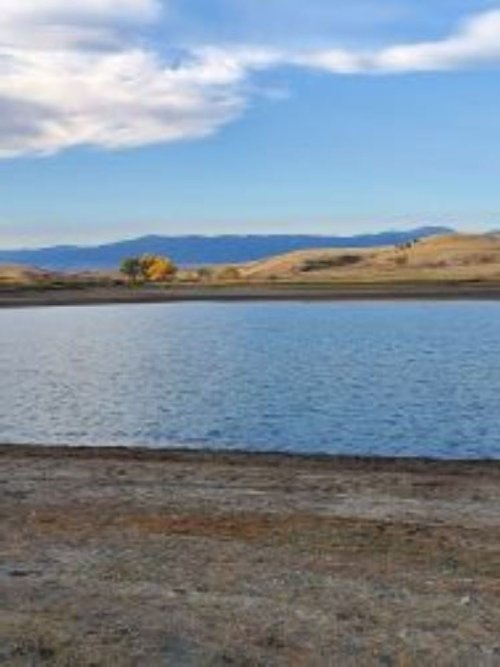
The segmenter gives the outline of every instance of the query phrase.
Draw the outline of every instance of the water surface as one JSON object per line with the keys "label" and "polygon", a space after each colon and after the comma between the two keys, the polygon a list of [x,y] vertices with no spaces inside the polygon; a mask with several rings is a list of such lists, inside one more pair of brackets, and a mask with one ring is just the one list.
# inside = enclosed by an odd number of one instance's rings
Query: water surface
{"label": "water surface", "polygon": [[500,457],[500,304],[489,302],[354,302],[346,303],[197,303],[0,310],[0,442],[81,445],[143,445],[153,447],[185,446],[302,452],[449,457]]}

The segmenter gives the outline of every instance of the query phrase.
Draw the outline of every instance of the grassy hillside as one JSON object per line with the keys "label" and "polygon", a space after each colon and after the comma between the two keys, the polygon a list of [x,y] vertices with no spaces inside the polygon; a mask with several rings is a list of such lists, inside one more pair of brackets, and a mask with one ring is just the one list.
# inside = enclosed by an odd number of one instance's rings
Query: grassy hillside
{"label": "grassy hillside", "polygon": [[290,253],[238,266],[241,280],[255,282],[281,281],[288,282],[388,282],[462,280],[500,281],[500,235],[465,235],[453,234],[430,238],[402,245],[373,249],[315,249]]}
{"label": "grassy hillside", "polygon": [[43,284],[54,279],[55,276],[49,272],[40,270],[35,268],[8,264],[0,265],[0,287],[17,286],[28,286],[36,284]]}
{"label": "grassy hillside", "polygon": [[50,288],[80,287],[104,285],[107,286],[123,282],[123,278],[117,273],[90,272],[68,273],[50,271],[21,265],[9,264],[0,264],[0,289],[25,288]]}
{"label": "grassy hillside", "polygon": [[[473,282],[500,283],[500,235],[466,235],[452,234],[381,248],[310,249],[292,252],[257,261],[230,265],[210,265],[198,270],[180,270],[174,283],[185,285],[280,284],[368,285],[372,283],[394,283]],[[124,283],[125,279],[116,272],[85,272],[73,273],[51,272],[25,266],[0,264],[0,288],[30,287],[63,289],[70,287],[111,287]]]}

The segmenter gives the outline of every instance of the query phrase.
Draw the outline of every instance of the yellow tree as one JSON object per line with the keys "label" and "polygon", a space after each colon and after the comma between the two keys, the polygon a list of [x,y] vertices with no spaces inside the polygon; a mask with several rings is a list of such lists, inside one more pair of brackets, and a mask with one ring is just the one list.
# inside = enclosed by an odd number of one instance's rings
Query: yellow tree
{"label": "yellow tree", "polygon": [[164,282],[172,279],[175,275],[177,271],[177,267],[175,265],[169,258],[165,257],[150,255],[146,255],[141,258],[141,268],[145,280],[152,282]]}

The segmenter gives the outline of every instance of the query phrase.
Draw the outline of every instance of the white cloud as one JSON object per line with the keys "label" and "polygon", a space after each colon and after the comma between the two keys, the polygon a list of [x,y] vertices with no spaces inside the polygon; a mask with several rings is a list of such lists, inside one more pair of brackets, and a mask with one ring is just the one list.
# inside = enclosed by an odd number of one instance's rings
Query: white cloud
{"label": "white cloud", "polygon": [[358,74],[366,72],[370,67],[370,58],[361,54],[342,49],[331,49],[314,52],[298,53],[288,58],[288,63],[296,66],[324,70],[336,74]]}
{"label": "white cloud", "polygon": [[68,22],[76,20],[97,20],[101,22],[108,20],[151,20],[157,17],[162,10],[162,6],[158,0],[0,0],[0,24],[16,22],[34,23],[53,20]]}
{"label": "white cloud", "polygon": [[500,10],[495,10],[483,14],[466,21],[457,34],[440,41],[392,47],[381,52],[374,60],[375,67],[383,72],[414,71],[431,71],[473,67],[481,64],[496,63],[500,62]]}
{"label": "white cloud", "polygon": [[26,0],[21,10],[17,1],[0,0],[0,158],[26,154],[49,154],[74,146],[85,145],[109,148],[128,147],[209,135],[236,116],[243,108],[245,100],[240,88],[249,70],[262,58],[257,50],[232,54],[209,49],[184,54],[180,64],[165,62],[150,48],[123,45],[120,32],[125,19],[149,20],[161,7],[155,0],[72,0],[71,6],[66,0]]}
{"label": "white cloud", "polygon": [[0,0],[0,46],[20,46],[30,49],[54,49],[82,44],[90,45],[109,46],[116,42],[116,26],[136,25],[153,21],[160,16],[164,7],[158,0]]}
{"label": "white cloud", "polygon": [[231,60],[213,59],[210,54],[197,56],[178,67],[169,67],[162,64],[153,53],[137,49],[109,53],[68,51],[41,53],[12,51],[5,53],[0,61],[0,156],[6,157],[31,152],[48,154],[77,145],[90,145],[110,148],[127,147],[208,135],[239,113],[244,105],[244,99],[238,87],[247,71]]}
{"label": "white cloud", "polygon": [[298,55],[294,57],[293,62],[305,66],[322,69],[336,74],[389,73],[427,71],[444,71],[453,69],[474,67],[484,64],[500,63],[500,10],[493,10],[472,18],[464,22],[457,33],[438,41],[393,46],[374,52],[356,52],[337,50],[326,50]]}
{"label": "white cloud", "polygon": [[246,85],[252,72],[286,65],[319,69],[338,74],[394,73],[462,68],[500,61],[500,11],[490,11],[464,23],[457,33],[440,41],[394,46],[371,52],[337,49],[298,53],[249,47],[201,48],[184,51],[175,62],[151,47],[146,48],[131,36],[130,30],[140,30],[139,26],[157,18],[165,5],[155,0],[24,0],[0,0],[0,158],[28,154],[51,154],[67,148],[85,145],[112,149],[207,136],[238,116],[246,106],[249,93]]}

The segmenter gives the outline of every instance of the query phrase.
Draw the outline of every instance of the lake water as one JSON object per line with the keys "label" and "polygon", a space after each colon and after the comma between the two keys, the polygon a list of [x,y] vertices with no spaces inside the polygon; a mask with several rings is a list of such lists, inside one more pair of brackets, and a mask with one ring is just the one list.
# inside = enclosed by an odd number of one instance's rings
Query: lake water
{"label": "lake water", "polygon": [[177,446],[384,455],[500,458],[500,304],[491,302],[353,302],[345,303],[211,303],[0,310],[0,442],[81,445],[141,445],[153,447]]}

